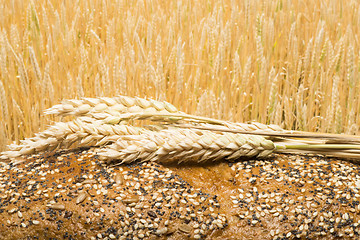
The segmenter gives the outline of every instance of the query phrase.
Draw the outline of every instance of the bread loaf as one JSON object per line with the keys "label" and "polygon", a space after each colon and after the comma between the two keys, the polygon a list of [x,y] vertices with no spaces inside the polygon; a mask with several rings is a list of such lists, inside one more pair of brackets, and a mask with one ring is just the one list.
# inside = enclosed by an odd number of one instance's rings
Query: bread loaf
{"label": "bread loaf", "polygon": [[114,166],[103,165],[99,160],[95,148],[70,152],[60,152],[53,155],[40,155],[19,159],[17,164],[3,163],[0,169],[0,239],[300,239],[359,239],[360,225],[360,167],[356,164],[338,159],[294,155],[276,154],[266,159],[241,159],[232,163],[224,161],[204,164],[161,165],[151,162]]}

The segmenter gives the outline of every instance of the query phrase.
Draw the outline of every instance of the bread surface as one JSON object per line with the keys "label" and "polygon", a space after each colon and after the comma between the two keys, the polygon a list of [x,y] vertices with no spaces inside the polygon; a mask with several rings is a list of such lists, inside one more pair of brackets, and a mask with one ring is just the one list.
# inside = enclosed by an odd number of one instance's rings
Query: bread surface
{"label": "bread surface", "polygon": [[0,239],[345,239],[358,239],[360,230],[360,194],[360,168],[357,164],[337,159],[292,155],[278,154],[263,160],[244,159],[231,163],[223,161],[203,164],[160,165],[155,163],[139,163],[131,165],[111,166],[104,165],[98,160],[95,149],[67,152],[37,156],[21,159],[17,165],[5,163],[0,167]]}

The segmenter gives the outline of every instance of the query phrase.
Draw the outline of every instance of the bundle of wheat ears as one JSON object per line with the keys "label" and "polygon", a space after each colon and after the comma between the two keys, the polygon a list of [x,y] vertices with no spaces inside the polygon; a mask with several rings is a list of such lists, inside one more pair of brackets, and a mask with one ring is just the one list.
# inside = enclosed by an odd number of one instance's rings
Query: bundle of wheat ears
{"label": "bundle of wheat ears", "polygon": [[20,144],[12,144],[8,146],[9,150],[0,154],[0,159],[9,159],[14,162],[19,156],[63,149],[73,149],[81,147],[99,147],[97,151],[103,163],[114,164],[130,163],[136,161],[177,162],[200,162],[237,159],[241,157],[265,157],[274,152],[308,153],[354,159],[360,158],[360,138],[355,136],[328,134],[319,134],[306,132],[285,130],[275,125],[266,125],[259,123],[236,123],[187,114],[178,110],[171,103],[135,97],[118,96],[113,98],[83,98],[79,100],[67,100],[46,110],[44,114],[51,114],[61,117],[72,116],[72,120],[57,122],[46,130],[37,134],[33,137],[22,140]]}

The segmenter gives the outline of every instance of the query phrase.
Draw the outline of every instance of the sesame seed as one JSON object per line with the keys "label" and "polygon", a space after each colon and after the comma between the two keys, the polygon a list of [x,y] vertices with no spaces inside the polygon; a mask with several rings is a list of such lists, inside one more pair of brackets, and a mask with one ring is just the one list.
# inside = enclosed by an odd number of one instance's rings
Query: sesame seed
{"label": "sesame seed", "polygon": [[8,209],[8,213],[12,214],[13,213],[17,210],[17,208],[13,208],[9,210]]}
{"label": "sesame seed", "polygon": [[126,204],[129,204],[138,202],[139,200],[139,198],[135,196],[131,197],[121,200]]}
{"label": "sesame seed", "polygon": [[48,205],[48,207],[56,210],[64,210],[65,208],[66,207],[62,204],[50,204],[52,205]]}
{"label": "sesame seed", "polygon": [[76,204],[82,203],[86,198],[87,197],[87,193],[85,192],[81,192],[83,193],[80,193],[78,197],[76,199]]}
{"label": "sesame seed", "polygon": [[192,227],[186,224],[182,224],[179,226],[179,230],[185,233],[190,233],[192,229]]}

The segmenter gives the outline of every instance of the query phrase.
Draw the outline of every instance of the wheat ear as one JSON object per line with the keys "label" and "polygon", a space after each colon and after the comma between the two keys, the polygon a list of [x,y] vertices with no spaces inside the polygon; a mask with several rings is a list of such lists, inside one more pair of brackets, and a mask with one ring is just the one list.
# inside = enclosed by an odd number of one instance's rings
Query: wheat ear
{"label": "wheat ear", "polygon": [[[185,128],[197,128],[202,129],[201,124],[209,124],[207,126],[224,126],[224,129],[236,129],[240,134],[240,132],[248,134],[257,133],[263,133],[264,136],[267,132],[276,133],[280,133],[286,131],[276,125],[267,125],[259,123],[254,122],[249,124],[243,123],[234,123],[222,120],[207,117],[203,117],[194,115],[187,114],[182,112],[168,113],[152,111],[145,112],[130,112],[119,114],[116,116],[110,116],[106,119],[103,120],[103,123],[108,124],[116,124],[129,121],[130,120],[146,120],[168,122],[166,123],[174,124],[173,127],[188,126]],[[188,121],[189,125],[183,124]],[[213,130],[212,128],[207,130]]]}
{"label": "wheat ear", "polygon": [[73,115],[74,116],[87,116],[92,117],[99,120],[103,120],[109,117],[113,116],[118,116],[122,113],[143,112],[152,112],[171,113],[175,113],[179,112],[173,105],[167,102],[163,101],[158,101],[150,99],[149,100],[137,97],[133,98],[125,96],[118,96],[113,98],[104,97],[98,98],[83,98],[79,100],[65,100],[60,104],[54,106],[46,110],[45,109],[45,114],[51,114],[61,116]]}
{"label": "wheat ear", "polygon": [[141,161],[174,162],[178,163],[192,161],[196,162],[213,161],[221,159],[235,159],[241,157],[264,157],[269,155],[275,150],[275,146],[272,141],[266,139],[260,136],[236,134],[230,133],[216,133],[208,131],[189,129],[182,129],[174,128],[160,131],[155,133],[149,132],[135,136],[133,135],[125,136],[121,136],[116,142],[101,150],[99,154],[101,159],[107,162],[130,163],[137,160]]}
{"label": "wheat ear", "polygon": [[46,130],[35,135],[35,137],[22,140],[20,145],[12,144],[8,146],[9,150],[1,153],[0,158],[3,159],[13,158],[25,155],[37,153],[45,151],[51,151],[60,148],[73,148],[80,147],[101,146],[118,140],[123,135],[134,135],[146,132],[147,130],[143,128],[136,127],[125,125],[109,125],[99,124],[99,122],[89,123],[89,119],[83,118],[78,118],[76,120],[64,123],[65,122],[58,122],[51,126]]}
{"label": "wheat ear", "polygon": [[221,159],[230,160],[242,157],[265,157],[274,152],[324,154],[329,156],[358,159],[360,155],[360,145],[332,144],[307,144],[300,141],[296,142],[275,143],[260,136],[229,133],[217,133],[206,130],[172,128],[155,132],[150,131],[139,135],[123,135],[115,142],[100,150],[99,155],[101,160],[106,163],[119,164],[131,163],[137,161],[153,161],[161,163],[172,163],[193,162],[200,163],[210,161],[216,161]]}

